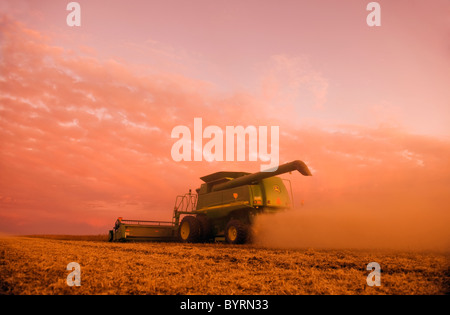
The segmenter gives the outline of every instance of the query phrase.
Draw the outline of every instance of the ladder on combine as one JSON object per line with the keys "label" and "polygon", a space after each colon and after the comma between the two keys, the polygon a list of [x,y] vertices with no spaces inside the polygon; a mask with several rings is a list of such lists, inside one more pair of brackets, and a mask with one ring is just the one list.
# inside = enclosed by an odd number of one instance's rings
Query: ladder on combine
{"label": "ladder on combine", "polygon": [[176,198],[174,207],[173,218],[172,223],[173,221],[174,226],[179,226],[180,220],[181,215],[192,214],[194,214],[196,209],[197,203],[197,195],[193,195],[190,189],[189,193],[187,193],[183,195],[178,195]]}

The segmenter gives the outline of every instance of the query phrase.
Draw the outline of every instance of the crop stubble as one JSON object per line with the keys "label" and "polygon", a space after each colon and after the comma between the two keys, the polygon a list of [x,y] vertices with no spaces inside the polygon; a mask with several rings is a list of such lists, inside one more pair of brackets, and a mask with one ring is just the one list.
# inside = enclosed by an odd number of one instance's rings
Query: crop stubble
{"label": "crop stubble", "polygon": [[[449,294],[449,257],[447,253],[437,252],[417,252],[395,251],[293,249],[288,250],[264,248],[255,245],[233,246],[222,244],[137,243],[108,243],[103,241],[65,240],[45,238],[3,237],[0,241],[0,294],[220,294],[240,294],[244,295],[259,294],[281,295],[302,294]],[[379,262],[382,269],[380,287],[369,287],[366,283],[367,274],[366,265],[373,261]],[[78,262],[81,267],[81,287],[69,287],[66,283],[67,272],[66,267],[69,262]]]}

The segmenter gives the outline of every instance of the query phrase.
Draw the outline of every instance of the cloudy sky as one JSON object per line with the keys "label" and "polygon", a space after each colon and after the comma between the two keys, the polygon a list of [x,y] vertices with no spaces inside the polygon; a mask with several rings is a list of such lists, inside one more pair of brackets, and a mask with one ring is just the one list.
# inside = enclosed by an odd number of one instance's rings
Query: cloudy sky
{"label": "cloudy sky", "polygon": [[303,200],[305,210],[357,208],[372,214],[376,211],[388,215],[396,211],[426,214],[437,221],[448,220],[450,193],[450,4],[447,0],[423,1],[378,1],[381,7],[381,27],[369,27],[366,22],[368,1],[287,1],[223,0],[166,1],[81,0],[81,27],[69,27],[66,22],[68,1],[3,0],[0,4],[0,232],[20,234],[46,233],[89,234],[105,233],[117,218],[170,220],[175,196],[199,187],[201,176],[220,170],[259,171],[261,162],[174,162],[171,156],[171,130],[179,124],[193,128],[194,117],[201,117],[205,126],[280,126],[280,163],[301,159],[309,165],[315,176],[287,175],[293,181],[295,200]]}

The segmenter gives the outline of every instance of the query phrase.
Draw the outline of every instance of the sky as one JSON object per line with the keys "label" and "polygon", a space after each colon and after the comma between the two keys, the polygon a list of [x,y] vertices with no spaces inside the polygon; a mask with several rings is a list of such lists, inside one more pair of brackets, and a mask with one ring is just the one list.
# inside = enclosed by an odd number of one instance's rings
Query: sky
{"label": "sky", "polygon": [[2,0],[0,9],[0,232],[16,234],[101,234],[111,228],[117,217],[147,220],[170,220],[176,196],[201,185],[200,177],[221,170],[259,172],[260,161],[227,162],[187,161],[175,162],[171,155],[173,127],[183,125],[193,129],[194,118],[201,117],[205,126],[280,126],[279,163],[300,159],[314,172],[312,178],[290,173],[295,199],[304,205],[301,211],[331,211],[341,213],[350,208],[386,216],[397,212],[411,218],[410,212],[437,222],[448,222],[450,178],[450,4],[447,0],[425,1],[377,1],[381,8],[381,25],[369,27],[366,21],[368,1],[282,1],[222,0],[166,1],[80,0],[81,26],[67,26],[67,1]]}

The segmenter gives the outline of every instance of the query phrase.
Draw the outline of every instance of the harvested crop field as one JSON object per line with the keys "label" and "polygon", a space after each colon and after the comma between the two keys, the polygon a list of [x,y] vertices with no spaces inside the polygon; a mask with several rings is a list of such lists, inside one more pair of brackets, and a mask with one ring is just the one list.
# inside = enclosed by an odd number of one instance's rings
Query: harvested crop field
{"label": "harvested crop field", "polygon": [[[262,248],[255,245],[233,246],[221,244],[139,243],[112,243],[96,240],[73,240],[49,238],[13,237],[1,237],[0,242],[0,294],[143,294],[254,295],[345,294],[449,294],[449,255],[441,252],[422,252],[349,250],[277,249]],[[369,273],[365,268],[369,262],[378,262],[381,267],[381,287],[369,287],[365,281]],[[65,267],[71,262],[77,262],[81,267],[81,285],[69,287],[65,281],[69,273]]]}

